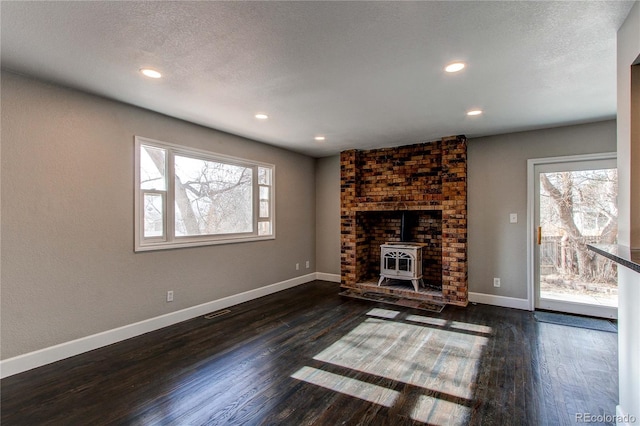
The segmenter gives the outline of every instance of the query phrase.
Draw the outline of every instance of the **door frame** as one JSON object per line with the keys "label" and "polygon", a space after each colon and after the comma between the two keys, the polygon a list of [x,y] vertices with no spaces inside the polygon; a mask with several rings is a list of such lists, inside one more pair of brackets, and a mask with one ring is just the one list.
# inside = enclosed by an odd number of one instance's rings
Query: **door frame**
{"label": "door frame", "polygon": [[535,254],[536,230],[534,221],[535,215],[535,183],[534,168],[538,165],[580,161],[605,160],[612,159],[617,160],[617,152],[605,152],[607,153],[588,154],[553,157],[528,159],[527,162],[527,300],[530,312],[535,310]]}

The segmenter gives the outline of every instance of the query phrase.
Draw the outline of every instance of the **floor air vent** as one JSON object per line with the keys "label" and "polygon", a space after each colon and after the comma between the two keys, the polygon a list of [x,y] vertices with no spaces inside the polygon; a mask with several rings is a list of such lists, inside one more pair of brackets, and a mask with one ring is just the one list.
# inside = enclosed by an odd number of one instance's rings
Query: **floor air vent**
{"label": "floor air vent", "polygon": [[204,315],[205,320],[206,319],[213,319],[227,314],[231,312],[229,309],[226,309],[224,310],[219,311],[211,313]]}

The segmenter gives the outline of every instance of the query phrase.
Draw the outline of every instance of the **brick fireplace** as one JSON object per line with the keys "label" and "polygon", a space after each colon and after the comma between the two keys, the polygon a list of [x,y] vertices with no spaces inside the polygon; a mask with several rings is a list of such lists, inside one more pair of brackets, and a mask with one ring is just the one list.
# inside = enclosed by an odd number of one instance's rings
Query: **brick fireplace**
{"label": "brick fireplace", "polygon": [[[341,286],[352,291],[390,293],[403,297],[466,306],[468,302],[467,273],[466,137],[452,136],[437,141],[407,146],[369,150],[351,150],[341,152]],[[423,244],[423,276],[427,289],[416,292],[411,285],[390,287],[377,285],[380,272],[380,246],[388,242],[400,242],[403,212],[408,225],[405,238],[412,242]]]}

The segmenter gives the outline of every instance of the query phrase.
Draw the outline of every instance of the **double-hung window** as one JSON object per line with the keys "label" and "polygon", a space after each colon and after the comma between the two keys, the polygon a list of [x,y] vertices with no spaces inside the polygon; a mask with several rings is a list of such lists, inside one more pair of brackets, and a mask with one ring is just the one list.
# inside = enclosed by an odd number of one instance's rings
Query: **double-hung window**
{"label": "double-hung window", "polygon": [[274,165],[226,156],[144,138],[135,137],[135,250],[140,251],[270,239],[275,237],[274,222]]}

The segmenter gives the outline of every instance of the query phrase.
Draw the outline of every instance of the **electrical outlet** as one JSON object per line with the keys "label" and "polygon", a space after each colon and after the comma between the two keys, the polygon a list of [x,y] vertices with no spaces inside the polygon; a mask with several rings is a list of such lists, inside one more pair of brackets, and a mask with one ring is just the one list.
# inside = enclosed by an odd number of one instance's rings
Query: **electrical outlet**
{"label": "electrical outlet", "polygon": [[517,213],[511,213],[509,217],[510,217],[510,223],[514,224],[518,222],[518,217]]}
{"label": "electrical outlet", "polygon": [[172,302],[174,299],[174,292],[172,291],[167,291],[167,295],[166,300],[168,302]]}
{"label": "electrical outlet", "polygon": [[310,267],[310,262],[308,259],[305,264],[306,268],[309,269]]}
{"label": "electrical outlet", "polygon": [[501,286],[501,282],[500,278],[494,278],[493,283],[494,287],[499,287]]}
{"label": "electrical outlet", "polygon": [[296,270],[299,270],[300,268],[300,264],[298,263],[296,263]]}

